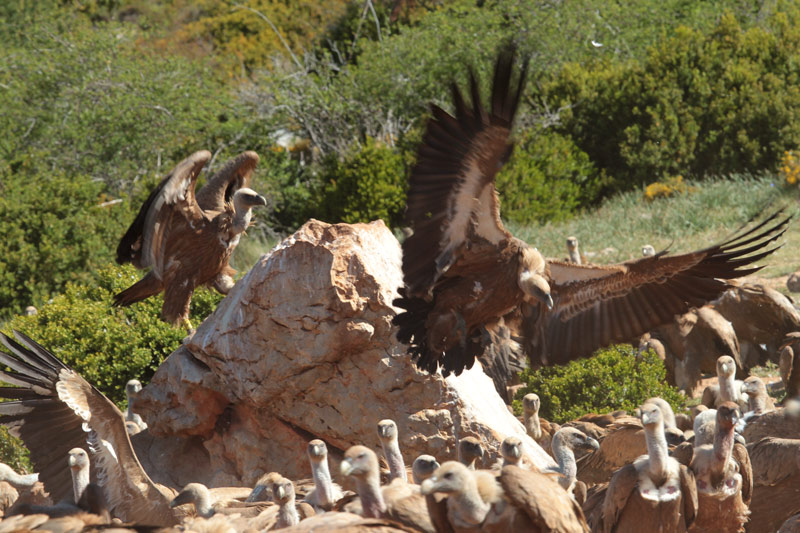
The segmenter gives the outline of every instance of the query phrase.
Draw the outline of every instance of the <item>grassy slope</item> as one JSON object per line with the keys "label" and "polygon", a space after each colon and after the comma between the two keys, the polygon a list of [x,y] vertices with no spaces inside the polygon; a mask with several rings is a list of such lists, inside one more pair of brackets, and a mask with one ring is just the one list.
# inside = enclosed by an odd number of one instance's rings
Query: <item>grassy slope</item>
{"label": "grassy slope", "polygon": [[[509,223],[509,230],[515,235],[538,247],[548,257],[566,258],[565,240],[570,234],[578,237],[582,251],[592,263],[612,263],[640,257],[642,244],[651,244],[658,250],[668,248],[674,253],[686,252],[710,245],[722,239],[754,215],[786,206],[789,212],[797,212],[796,204],[800,191],[795,188],[784,188],[778,176],[767,175],[759,178],[736,177],[693,183],[695,190],[689,194],[651,201],[645,200],[642,191],[635,191],[608,199],[600,207],[560,223],[522,227]],[[782,241],[786,244],[763,263],[767,265],[759,275],[765,278],[775,278],[792,273],[800,267],[800,226],[795,222],[790,227]],[[781,282],[774,287],[785,291],[785,284]]]}

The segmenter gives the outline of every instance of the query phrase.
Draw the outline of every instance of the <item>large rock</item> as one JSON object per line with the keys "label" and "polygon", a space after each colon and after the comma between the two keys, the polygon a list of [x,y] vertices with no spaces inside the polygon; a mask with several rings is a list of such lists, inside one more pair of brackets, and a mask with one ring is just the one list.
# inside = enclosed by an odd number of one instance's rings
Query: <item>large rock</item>
{"label": "large rock", "polygon": [[360,442],[379,450],[376,428],[378,420],[392,417],[398,424],[402,451],[408,464],[421,453],[434,454],[440,461],[454,458],[456,439],[471,435],[482,439],[494,458],[498,443],[511,433],[523,438],[530,459],[541,467],[553,462],[525,433],[522,425],[511,415],[478,364],[460,376],[446,379],[418,371],[394,336],[391,321],[396,311],[391,304],[402,281],[400,244],[382,222],[330,225],[313,219],[260,260],[221,303],[190,340],[165,361],[135,403],[156,438],[202,439],[209,461],[214,471],[198,473],[198,478],[214,485],[254,482],[262,472],[277,470],[294,479],[310,475],[305,444],[314,437],[326,440],[334,464],[349,446]]}

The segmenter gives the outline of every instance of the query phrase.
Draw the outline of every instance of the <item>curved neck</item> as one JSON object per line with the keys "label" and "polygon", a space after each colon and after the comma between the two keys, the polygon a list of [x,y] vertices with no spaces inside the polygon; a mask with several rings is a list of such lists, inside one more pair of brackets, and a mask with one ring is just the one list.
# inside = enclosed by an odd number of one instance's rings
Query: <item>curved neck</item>
{"label": "curved neck", "polygon": [[735,377],[733,374],[729,376],[722,376],[718,377],[721,401],[729,401],[738,402],[739,395],[735,389]]}
{"label": "curved neck", "polygon": [[479,525],[484,521],[490,509],[490,505],[481,498],[476,483],[473,479],[468,479],[461,491],[450,495],[449,498],[453,499],[454,503],[458,510],[458,514],[460,519],[470,524]]}
{"label": "curved neck", "polygon": [[288,501],[281,504],[278,510],[278,516],[275,529],[293,526],[298,524],[300,520],[295,503],[295,498],[291,497]]}
{"label": "curved neck", "polygon": [[525,426],[527,434],[537,441],[541,438],[542,434],[541,426],[540,421],[538,416],[538,412],[533,412],[525,411],[524,416]]}
{"label": "curved neck", "polygon": [[379,476],[377,472],[373,472],[364,477],[356,478],[357,491],[361,500],[364,516],[371,518],[380,518],[386,510],[386,506],[382,494],[379,481]]}
{"label": "curved neck", "polygon": [[390,479],[400,478],[407,482],[407,474],[401,452],[400,451],[398,441],[395,439],[387,441],[382,441],[382,446],[390,471]]}
{"label": "curved neck", "polygon": [[240,233],[245,231],[249,225],[252,215],[251,208],[241,205],[238,201],[234,201],[234,210],[233,227],[234,233]]}
{"label": "curved neck", "polygon": [[333,503],[333,491],[332,482],[327,461],[327,457],[323,457],[319,462],[312,460],[312,474],[314,481],[319,504],[323,507],[331,506]]}
{"label": "curved neck", "polygon": [[73,493],[76,505],[77,504],[90,481],[89,469],[88,465],[79,469],[72,469],[72,473]]}
{"label": "curved neck", "polygon": [[713,447],[714,462],[713,460],[711,469],[713,473],[720,474],[724,470],[731,456],[734,442],[734,428],[731,427],[727,429],[719,427],[719,423],[717,429],[714,440]]}
{"label": "curved neck", "polygon": [[645,426],[645,433],[646,443],[648,454],[649,473],[652,480],[657,482],[658,486],[667,476],[668,452],[668,448],[665,436],[663,424],[659,423],[654,426]]}
{"label": "curved neck", "polygon": [[570,484],[576,479],[577,473],[577,466],[573,450],[559,439],[557,439],[552,444],[552,450],[559,467],[559,472],[566,477]]}
{"label": "curved neck", "polygon": [[766,395],[760,390],[752,393],[748,393],[748,411],[754,411],[757,413],[763,412],[766,408]]}

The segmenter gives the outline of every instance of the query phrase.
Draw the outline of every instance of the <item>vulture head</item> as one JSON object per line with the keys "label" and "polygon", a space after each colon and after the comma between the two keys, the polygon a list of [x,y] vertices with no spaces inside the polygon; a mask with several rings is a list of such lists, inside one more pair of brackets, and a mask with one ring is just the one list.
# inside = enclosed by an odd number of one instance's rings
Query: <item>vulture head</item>
{"label": "vulture head", "polygon": [[726,355],[722,355],[717,360],[716,367],[718,376],[728,378],[734,375],[736,371],[736,365],[735,360],[731,357]]}
{"label": "vulture head", "polygon": [[642,246],[642,256],[646,257],[650,257],[655,256],[655,250],[653,246],[649,244],[647,244]]}
{"label": "vulture head", "polygon": [[464,465],[455,461],[447,461],[440,466],[433,474],[421,484],[420,490],[423,495],[427,495],[435,493],[453,494],[461,492],[465,486],[469,486],[469,481],[472,476],[472,472]]}
{"label": "vulture head", "polygon": [[526,299],[531,303],[539,302],[545,305],[549,309],[553,309],[553,302],[550,285],[545,278],[545,273],[546,265],[545,260],[541,253],[535,248],[525,245],[520,248],[521,257],[518,275],[518,285],[525,295]]}
{"label": "vulture head", "polygon": [[261,205],[262,206],[266,206],[266,199],[250,188],[241,188],[233,196],[233,201],[236,212],[245,211],[253,207]]}
{"label": "vulture head", "polygon": [[500,453],[504,460],[505,464],[518,464],[522,456],[522,442],[518,437],[512,436],[508,436],[502,443],[500,447]]}
{"label": "vulture head", "polygon": [[741,417],[741,414],[739,410],[738,405],[733,402],[725,402],[717,407],[716,420],[717,426],[723,430],[727,431],[734,427]]}
{"label": "vulture head", "polygon": [[533,393],[529,393],[524,396],[522,401],[523,407],[524,412],[531,414],[538,414],[540,407],[540,399],[537,394]]}
{"label": "vulture head", "polygon": [[583,451],[590,452],[599,449],[599,442],[595,439],[588,436],[576,428],[570,427],[564,427],[557,431],[553,436],[554,443],[558,442],[561,446],[565,446],[574,451]]}
{"label": "vulture head", "polygon": [[398,439],[398,430],[396,424],[393,420],[389,419],[384,419],[379,422],[377,428],[379,437],[382,442],[386,442]]}
{"label": "vulture head", "polygon": [[358,478],[365,478],[370,475],[377,475],[379,471],[379,465],[377,457],[375,453],[367,447],[361,445],[357,445],[348,449],[345,453],[344,459],[340,464],[340,469],[343,476],[352,476]]}
{"label": "vulture head", "polygon": [[424,454],[417,457],[412,464],[412,475],[415,484],[420,484],[425,480],[431,477],[434,472],[438,469],[440,465],[434,456]]}
{"label": "vulture head", "polygon": [[578,241],[576,237],[574,236],[569,236],[566,240],[566,244],[569,251],[574,251],[577,249],[578,245]]}
{"label": "vulture head", "polygon": [[68,465],[72,471],[80,471],[84,469],[89,467],[89,459],[88,455],[86,451],[80,448],[72,448],[68,453]]}
{"label": "vulture head", "polygon": [[196,505],[201,501],[210,499],[209,492],[205,486],[199,483],[188,483],[181,491],[169,504],[172,508],[185,504],[192,503]]}
{"label": "vulture head", "polygon": [[641,418],[642,424],[646,427],[650,426],[663,425],[663,414],[659,406],[653,403],[646,403],[641,406]]}
{"label": "vulture head", "polygon": [[474,437],[465,437],[460,439],[458,445],[458,458],[461,463],[467,465],[474,465],[475,462],[483,458],[484,454],[484,450],[480,440]]}
{"label": "vulture head", "polygon": [[134,397],[142,390],[142,385],[140,381],[136,379],[132,379],[127,382],[126,387],[126,394],[129,398]]}
{"label": "vulture head", "polygon": [[765,383],[757,376],[750,376],[744,380],[742,384],[742,392],[754,397],[761,396],[766,396],[767,392]]}
{"label": "vulture head", "polygon": [[281,505],[283,505],[289,502],[295,498],[295,491],[293,483],[290,479],[282,478],[274,482],[272,488],[274,501]]}
{"label": "vulture head", "polygon": [[327,448],[325,442],[319,439],[314,439],[308,443],[307,452],[309,459],[313,462],[318,463],[326,459],[327,455]]}

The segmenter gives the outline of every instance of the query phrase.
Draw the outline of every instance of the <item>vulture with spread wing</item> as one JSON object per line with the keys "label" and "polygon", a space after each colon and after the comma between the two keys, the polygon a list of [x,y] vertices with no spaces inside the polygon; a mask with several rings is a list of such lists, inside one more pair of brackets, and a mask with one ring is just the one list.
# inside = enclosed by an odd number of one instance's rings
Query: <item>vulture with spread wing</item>
{"label": "vulture with spread wing", "polygon": [[229,260],[242,234],[250,224],[252,207],[266,204],[266,199],[247,187],[259,158],[255,152],[245,152],[230,161],[195,194],[197,176],[212,156],[209,151],[198,151],[179,163],[150,194],[118,246],[116,259],[119,264],[130,262],[139,269],[152,268],[141,280],[115,296],[114,305],[126,306],[165,291],[162,318],[175,325],[188,322],[189,307],[194,288],[206,284],[213,286],[222,294],[227,294],[234,284],[232,276],[235,272],[229,265]]}
{"label": "vulture with spread wing", "polygon": [[[444,375],[470,368],[477,357],[511,357],[524,351],[532,367],[563,363],[592,354],[596,349],[617,342],[629,341],[695,307],[719,296],[730,285],[725,281],[760,270],[752,264],[776,250],[768,245],[784,233],[790,218],[777,213],[751,228],[744,227],[722,243],[701,250],[680,255],[659,254],[615,265],[580,265],[545,259],[537,249],[512,236],[501,222],[495,176],[512,152],[509,136],[526,78],[527,62],[516,76],[514,50],[504,50],[496,61],[489,109],[483,108],[475,75],[470,75],[471,106],[466,103],[457,85],[453,84],[454,116],[434,105],[409,183],[406,220],[413,233],[403,242],[404,286],[394,304],[405,310],[395,317],[398,340],[407,344],[418,366],[432,373],[440,367]],[[482,366],[491,370],[499,391],[509,375],[497,375],[510,365],[492,360]],[[514,327],[514,336],[498,335],[498,327]],[[504,344],[518,349],[486,349],[505,338]]]}

